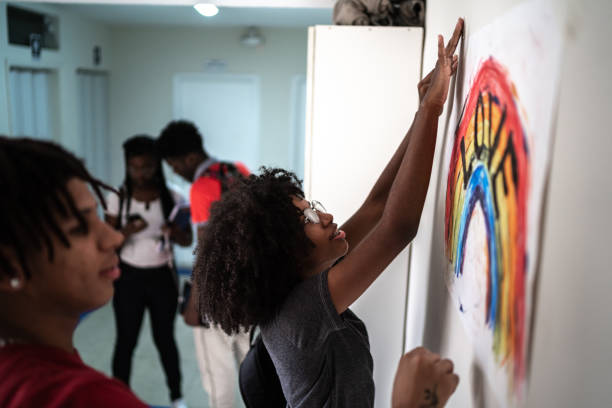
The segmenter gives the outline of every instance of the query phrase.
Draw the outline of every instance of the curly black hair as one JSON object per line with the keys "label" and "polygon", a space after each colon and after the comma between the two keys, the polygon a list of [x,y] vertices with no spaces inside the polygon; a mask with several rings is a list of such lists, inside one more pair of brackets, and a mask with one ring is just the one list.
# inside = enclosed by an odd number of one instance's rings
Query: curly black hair
{"label": "curly black hair", "polygon": [[304,197],[301,183],[293,173],[280,169],[261,168],[261,174],[240,180],[216,202],[211,207],[211,213],[203,240],[197,246],[193,277],[198,287],[200,315],[211,323],[218,325],[228,334],[236,333],[267,322],[272,319],[290,291],[299,281],[304,262],[314,245],[305,234],[300,211],[292,202],[292,196]]}
{"label": "curly black hair", "polygon": [[[53,260],[54,248],[52,237],[56,236],[65,247],[70,247],[69,239],[59,227],[59,219],[75,216],[84,232],[88,230],[87,222],[77,208],[73,198],[67,188],[68,181],[73,178],[79,178],[90,185],[105,209],[105,202],[101,189],[116,191],[111,187],[91,176],[81,160],[55,143],[25,138],[10,138],[0,135],[0,190],[4,195],[0,203],[0,247],[14,253],[27,278],[31,278],[31,272],[28,267],[27,258],[32,252],[46,250],[49,261]],[[0,250],[0,273],[7,276],[12,276],[16,273],[6,253]]]}
{"label": "curly black hair", "polygon": [[191,122],[183,120],[178,120],[169,122],[161,132],[157,142],[159,153],[163,159],[182,156],[193,152],[206,154],[203,145],[203,140],[202,136],[195,125]]}

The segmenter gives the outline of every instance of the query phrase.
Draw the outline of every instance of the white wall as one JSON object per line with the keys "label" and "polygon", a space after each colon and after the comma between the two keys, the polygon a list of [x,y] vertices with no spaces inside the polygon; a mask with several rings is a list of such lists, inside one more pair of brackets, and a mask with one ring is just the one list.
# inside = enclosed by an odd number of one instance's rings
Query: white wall
{"label": "white wall", "polygon": [[[253,49],[242,47],[238,40],[245,29],[240,27],[216,28],[141,27],[119,27],[112,30],[113,59],[114,63],[111,79],[111,113],[112,157],[121,158],[121,143],[133,134],[145,132],[157,136],[166,123],[172,119],[172,86],[173,76],[178,73],[203,72],[206,59],[220,59],[227,62],[227,73],[259,75],[260,79],[261,98],[260,139],[262,141],[260,163],[288,168],[292,161],[289,152],[291,127],[288,119],[291,113],[291,84],[293,76],[298,74],[305,75],[306,67],[307,28],[295,29],[269,28],[260,30],[267,41],[262,47]],[[123,165],[118,162],[113,167],[112,180],[115,185],[123,179]]]}
{"label": "white wall", "polygon": [[[309,41],[308,96],[307,111],[305,191],[307,198],[321,200],[340,227],[358,209],[399,145],[410,126],[419,103],[416,89],[420,74],[423,34],[423,28],[391,27],[318,26],[311,29]],[[398,362],[402,354],[409,257],[409,249],[405,248],[367,290],[351,307],[367,326],[371,353],[374,361],[375,407],[390,407],[392,384]]]}
{"label": "white wall", "polygon": [[[39,60],[32,59],[30,48],[25,46],[8,45],[6,2],[0,2],[0,134],[10,134],[7,81],[9,66],[16,66],[36,68],[45,68],[53,70],[57,79],[57,86],[58,106],[54,107],[58,114],[57,121],[57,141],[76,153],[81,155],[81,139],[78,133],[78,95],[76,70],[80,68],[91,69],[108,70],[112,64],[110,49],[110,32],[105,26],[83,18],[68,11],[63,6],[18,3],[17,6],[39,12],[51,14],[59,17],[59,50],[43,49]],[[93,61],[93,48],[96,44],[102,48],[102,64],[94,68]]]}
{"label": "white wall", "polygon": [[[612,358],[610,347],[612,335],[609,294],[612,287],[610,236],[612,225],[609,214],[612,203],[612,183],[609,178],[611,167],[609,158],[612,148],[608,120],[612,107],[612,58],[608,39],[612,36],[612,6],[605,0],[583,2],[559,1],[549,4],[558,15],[568,14],[563,20],[566,39],[562,68],[563,74],[547,203],[545,210],[538,286],[535,291],[535,320],[527,407],[584,407],[609,406],[612,400],[610,381]],[[457,392],[450,402],[450,407],[497,407],[490,387],[475,365],[471,346],[449,298],[436,257],[443,257],[443,243],[432,242],[432,228],[440,228],[434,223],[433,209],[438,176],[432,180],[418,236],[413,244],[407,348],[422,344],[454,359],[461,381]],[[424,73],[432,68],[436,58],[436,33],[449,34],[458,16],[465,16],[467,36],[521,2],[512,0],[484,2],[476,0],[429,0],[424,60]],[[434,174],[438,175],[446,114],[442,115]]]}

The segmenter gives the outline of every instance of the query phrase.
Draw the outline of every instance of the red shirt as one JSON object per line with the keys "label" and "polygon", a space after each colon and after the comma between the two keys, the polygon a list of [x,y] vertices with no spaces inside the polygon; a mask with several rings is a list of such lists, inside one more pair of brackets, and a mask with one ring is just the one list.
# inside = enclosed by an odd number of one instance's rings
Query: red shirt
{"label": "red shirt", "polygon": [[112,379],[84,364],[77,353],[69,353],[54,347],[34,345],[8,345],[0,348],[0,408],[48,408],[71,407],[104,408],[112,407],[143,408],[149,407],[142,402],[120,381]]}
{"label": "red shirt", "polygon": [[[192,223],[197,226],[205,224],[208,220],[210,213],[210,205],[221,198],[221,183],[219,179],[205,175],[202,175],[195,180],[192,185],[190,191],[190,206]],[[249,176],[250,172],[243,163],[236,162],[235,165],[239,172],[245,176]],[[218,171],[220,164],[216,162],[207,168],[214,171]]]}

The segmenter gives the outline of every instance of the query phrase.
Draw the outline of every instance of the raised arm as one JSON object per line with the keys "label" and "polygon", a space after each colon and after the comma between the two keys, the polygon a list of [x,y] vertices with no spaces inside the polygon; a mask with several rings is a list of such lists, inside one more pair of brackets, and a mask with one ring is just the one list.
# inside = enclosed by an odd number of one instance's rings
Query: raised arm
{"label": "raised arm", "polygon": [[[349,245],[349,253],[354,249],[379,221],[383,213],[387,200],[391,186],[396,176],[413,133],[413,123],[389,162],[380,175],[367,197],[359,209],[343,224],[341,228],[346,234]],[[431,72],[422,79],[417,86],[420,104],[422,104],[425,96],[431,85],[431,82],[436,69],[435,67]],[[461,19],[457,24],[446,49],[447,55],[453,55],[461,34],[463,24]],[[451,62],[451,76],[456,71],[458,60],[457,56],[453,56]]]}
{"label": "raised arm", "polygon": [[[349,229],[346,234],[355,233],[362,235],[360,241],[346,257],[329,271],[328,282],[331,296],[338,313],[342,313],[365,291],[388,265],[414,237],[417,231],[430,177],[438,126],[438,118],[441,113],[447,97],[450,79],[453,73],[453,55],[463,27],[461,18],[457,23],[454,34],[445,49],[442,36],[438,36],[438,60],[425,93],[410,130],[402,143],[406,144],[402,151],[402,145],[398,150],[374,187],[367,200],[373,200],[378,204],[365,204],[351,220],[347,221]],[[375,210],[367,209],[381,206],[380,202],[384,202],[379,219],[375,218]],[[373,223],[371,229],[367,228],[367,223]]]}

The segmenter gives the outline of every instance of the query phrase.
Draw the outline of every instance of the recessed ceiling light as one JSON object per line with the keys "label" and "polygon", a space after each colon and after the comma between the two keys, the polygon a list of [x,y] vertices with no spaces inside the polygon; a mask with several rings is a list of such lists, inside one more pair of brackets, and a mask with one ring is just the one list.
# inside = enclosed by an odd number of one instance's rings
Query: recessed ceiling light
{"label": "recessed ceiling light", "polygon": [[207,3],[198,3],[193,6],[199,14],[200,14],[206,17],[211,17],[217,15],[219,11],[218,7],[216,5]]}

